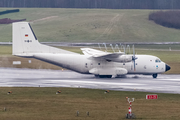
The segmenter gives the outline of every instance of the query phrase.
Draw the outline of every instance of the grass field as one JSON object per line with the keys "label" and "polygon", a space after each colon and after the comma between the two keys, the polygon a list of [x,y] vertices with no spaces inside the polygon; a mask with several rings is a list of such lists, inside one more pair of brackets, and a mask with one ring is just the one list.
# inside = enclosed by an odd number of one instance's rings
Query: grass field
{"label": "grass field", "polygon": [[[139,92],[135,92],[111,91],[105,94],[105,90],[97,90],[77,88],[26,88],[28,87],[22,88],[13,88],[9,87],[7,88],[0,88],[0,97],[1,95],[0,104],[0,115],[2,120],[63,120],[121,120],[125,120],[125,116],[128,112],[129,103],[126,101],[126,97],[135,98],[135,102],[132,103],[132,111],[136,116],[136,120],[152,120],[150,119],[157,120],[180,120],[180,96],[176,94],[166,94],[158,93],[158,100],[146,100],[145,98],[146,94],[150,94],[151,93]],[[55,94],[57,90],[63,91],[59,94]],[[79,116],[75,116],[77,111],[79,111]],[[86,114],[87,110],[90,114],[88,117]],[[8,91],[12,91],[12,94],[7,94]],[[4,111],[4,107],[6,107],[6,111]]]}
{"label": "grass field", "polygon": [[[154,10],[127,10],[97,9],[77,9],[47,8],[20,8],[20,13],[15,13],[3,15],[0,16],[0,19],[5,18],[18,19],[22,19],[26,18],[28,22],[31,22],[33,28],[40,42],[46,41],[51,42],[49,41],[60,42],[179,42],[180,36],[180,30],[169,28],[163,27],[154,23],[154,22],[148,20],[149,13]],[[8,42],[13,40],[11,36],[12,31],[11,24],[7,25],[0,25],[0,42]],[[0,8],[0,12],[1,11],[11,8]]]}

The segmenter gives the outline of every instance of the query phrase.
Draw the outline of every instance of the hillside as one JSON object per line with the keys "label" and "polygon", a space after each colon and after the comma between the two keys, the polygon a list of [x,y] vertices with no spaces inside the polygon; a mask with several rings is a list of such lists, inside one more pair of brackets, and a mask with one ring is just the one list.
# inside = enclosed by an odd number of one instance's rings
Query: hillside
{"label": "hillside", "polygon": [[[39,41],[44,42],[48,42],[52,41],[57,42],[126,42],[179,42],[180,38],[180,30],[175,29],[171,28],[166,28],[156,24],[152,21],[148,20],[149,13],[153,10],[121,10],[99,9],[77,9],[47,8],[20,8],[20,13],[15,13],[3,15],[0,16],[0,19],[4,18],[19,19],[27,19],[28,22],[30,22],[34,30]],[[7,42],[11,41],[12,37],[11,23],[7,25],[0,25],[0,42]],[[0,8],[0,11],[6,10],[8,8]]]}

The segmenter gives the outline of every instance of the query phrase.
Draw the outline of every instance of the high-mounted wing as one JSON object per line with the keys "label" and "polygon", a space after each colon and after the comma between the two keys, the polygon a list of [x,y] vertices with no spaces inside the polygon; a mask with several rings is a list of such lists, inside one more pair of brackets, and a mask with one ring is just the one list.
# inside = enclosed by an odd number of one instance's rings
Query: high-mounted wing
{"label": "high-mounted wing", "polygon": [[93,56],[94,57],[98,57],[98,56],[110,54],[109,52],[105,52],[98,50],[90,48],[81,48],[81,49],[85,56],[86,55]]}
{"label": "high-mounted wing", "polygon": [[114,57],[112,58],[118,57],[120,57],[118,56],[125,54],[123,52],[119,52],[115,53],[105,52],[98,50],[90,48],[81,48],[82,52],[86,55],[89,55],[97,58],[100,57],[98,58],[103,57],[110,58]]}
{"label": "high-mounted wing", "polygon": [[101,50],[97,50],[90,48],[81,48],[82,52],[86,55],[88,55],[94,58],[100,58],[104,59],[108,61],[119,62],[128,62],[132,61],[132,55],[124,55],[124,53],[122,52],[113,53],[100,51]]}

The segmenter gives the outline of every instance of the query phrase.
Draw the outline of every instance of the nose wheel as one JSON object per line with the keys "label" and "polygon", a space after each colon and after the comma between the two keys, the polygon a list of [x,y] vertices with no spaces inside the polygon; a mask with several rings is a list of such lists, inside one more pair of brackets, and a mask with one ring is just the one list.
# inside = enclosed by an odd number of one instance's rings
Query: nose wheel
{"label": "nose wheel", "polygon": [[151,75],[154,77],[152,78],[157,78],[158,75],[156,74]]}

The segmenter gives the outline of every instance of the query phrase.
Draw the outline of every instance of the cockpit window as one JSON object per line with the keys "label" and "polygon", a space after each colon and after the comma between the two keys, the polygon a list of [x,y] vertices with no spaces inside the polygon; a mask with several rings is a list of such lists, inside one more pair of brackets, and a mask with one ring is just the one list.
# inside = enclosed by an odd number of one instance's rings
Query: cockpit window
{"label": "cockpit window", "polygon": [[160,59],[156,59],[155,61],[156,63],[160,63],[162,61]]}

